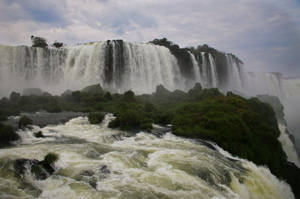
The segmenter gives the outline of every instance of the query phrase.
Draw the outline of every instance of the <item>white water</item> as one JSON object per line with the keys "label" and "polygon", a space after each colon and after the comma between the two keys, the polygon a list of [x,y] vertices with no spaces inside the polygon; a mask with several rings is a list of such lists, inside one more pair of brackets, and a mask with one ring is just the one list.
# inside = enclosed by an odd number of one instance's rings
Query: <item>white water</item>
{"label": "white water", "polygon": [[[0,150],[0,198],[40,198],[44,199],[87,198],[191,198],[215,199],[219,198],[268,199],[285,199],[294,198],[289,186],[272,175],[267,168],[259,167],[248,161],[235,158],[220,148],[216,151],[194,141],[177,137],[169,133],[159,138],[151,134],[141,132],[135,135],[129,136],[124,132],[108,129],[106,124],[113,116],[107,115],[104,122],[100,125],[90,125],[86,117],[75,118],[63,125],[47,126],[41,129],[37,127],[33,130],[18,131],[23,139],[18,146]],[[57,170],[52,176],[45,180],[36,180],[29,174],[25,175],[24,179],[20,179],[14,176],[12,164],[12,160],[18,158],[32,158],[41,159],[49,152],[59,153],[60,158],[56,165]],[[33,133],[40,130],[49,138],[33,138]],[[102,172],[101,169],[105,164],[110,172]],[[84,171],[89,171],[91,175],[83,175]],[[90,183],[95,182],[95,189]]]}
{"label": "white water", "polygon": [[[31,88],[38,87],[45,91],[52,93],[59,94],[68,89],[77,90],[89,85],[99,83],[107,90],[115,92],[123,92],[130,89],[139,94],[144,93],[152,93],[155,89],[157,85],[161,84],[169,90],[173,90],[177,89],[186,90],[191,88],[195,82],[200,82],[204,88],[219,87],[223,92],[234,91],[244,94],[247,96],[255,96],[259,94],[273,95],[279,97],[285,108],[285,114],[290,132],[296,137],[296,141],[299,146],[300,140],[299,124],[300,112],[299,104],[300,98],[300,79],[283,79],[281,75],[277,73],[268,73],[248,72],[231,54],[225,54],[227,61],[225,66],[226,76],[222,81],[220,76],[224,76],[220,71],[212,55],[202,52],[199,58],[190,53],[193,66],[192,71],[194,79],[190,80],[185,79],[181,73],[176,59],[167,48],[150,44],[141,44],[124,42],[122,47],[124,51],[120,51],[120,43],[113,41],[109,44],[106,42],[99,42],[60,49],[51,48],[47,50],[22,46],[13,47],[0,45],[0,96],[7,96],[13,91],[21,92],[25,88]],[[108,48],[111,47],[112,59],[112,69],[108,69],[107,60]],[[111,81],[107,80],[106,70],[111,70]],[[201,58],[202,64],[198,63]],[[123,59],[123,63],[119,61]]]}
{"label": "white water", "polygon": [[[114,92],[123,92],[130,89],[138,93],[150,93],[154,91],[157,85],[161,84],[170,90],[180,89],[185,90],[190,89],[191,85],[186,84],[187,80],[181,74],[176,59],[167,48],[155,45],[123,42],[122,51],[119,43],[112,40],[109,44],[106,42],[98,42],[59,49],[50,48],[46,50],[39,48],[34,48],[23,46],[16,46],[16,47],[0,45],[0,96],[7,96],[13,91],[21,91],[25,88],[39,87],[43,90],[53,93],[60,93],[68,89],[74,90],[79,89],[92,84],[100,83],[104,88]],[[191,60],[193,65],[192,71],[194,78],[193,82],[201,82],[204,88],[218,87],[225,91],[235,91],[243,93],[249,96],[254,96],[258,94],[265,94],[277,96],[283,101],[296,95],[299,96],[300,92],[299,80],[290,81],[282,78],[280,74],[276,73],[269,73],[247,72],[242,65],[231,54],[225,54],[227,60],[225,65],[226,75],[226,82],[220,83],[220,72],[212,55],[203,52],[199,58],[190,53]],[[109,47],[111,47],[112,58],[111,81],[108,81],[106,76]],[[203,60],[201,64],[197,63],[199,59]]]}
{"label": "white water", "polygon": [[216,65],[214,60],[211,54],[209,54],[209,61],[211,69],[211,75],[212,83],[212,87],[216,88],[218,86],[218,82],[216,69]]}
{"label": "white water", "polygon": [[[124,46],[123,55],[120,55],[116,48],[117,43],[111,42],[113,55],[112,82],[105,82],[105,74],[106,66],[105,59],[108,52],[108,44],[105,42],[97,42],[97,43],[68,47],[64,49],[57,49],[51,48],[47,50],[22,46],[15,47],[3,46],[0,45],[0,96],[7,96],[13,91],[21,92],[25,88],[38,87],[46,91],[53,93],[61,93],[67,89],[76,90],[92,84],[100,83],[106,89],[115,92],[123,92],[131,89],[137,93],[150,93],[154,91],[157,85],[162,84],[168,89],[172,90],[179,89],[186,89],[175,58],[167,48],[149,44],[137,44],[124,42]],[[117,59],[121,56],[123,56],[124,62],[122,66],[117,65]],[[118,67],[123,67],[125,72],[118,74]]]}
{"label": "white water", "polygon": [[287,127],[285,125],[279,124],[279,129],[281,133],[279,138],[278,138],[282,145],[282,147],[287,156],[288,161],[295,163],[296,166],[300,168],[300,162],[294,145],[290,139],[288,134],[287,131]]}

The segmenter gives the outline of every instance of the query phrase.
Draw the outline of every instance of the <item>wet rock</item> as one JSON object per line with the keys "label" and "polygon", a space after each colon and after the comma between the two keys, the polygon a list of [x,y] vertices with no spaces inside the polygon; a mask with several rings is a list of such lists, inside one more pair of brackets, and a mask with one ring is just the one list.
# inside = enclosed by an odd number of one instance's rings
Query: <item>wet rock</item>
{"label": "wet rock", "polygon": [[37,138],[44,138],[45,137],[41,131],[39,131],[32,134]]}
{"label": "wet rock", "polygon": [[86,171],[83,171],[79,174],[77,175],[76,180],[81,181],[83,181],[87,183],[91,186],[96,189],[97,185],[97,179],[94,175],[96,174],[94,172],[89,170],[84,170]]}
{"label": "wet rock", "polygon": [[85,176],[93,176],[94,174],[94,172],[92,171],[87,170],[82,172],[81,171],[80,175]]}
{"label": "wet rock", "polygon": [[203,140],[198,139],[197,141],[209,148],[215,151],[216,151],[216,148],[211,144],[210,143]]}
{"label": "wet rock", "polygon": [[167,126],[153,125],[153,129],[151,130],[151,134],[152,134],[160,138],[168,132],[172,131],[171,130],[171,128]]}
{"label": "wet rock", "polygon": [[16,173],[16,174],[21,175],[25,174],[25,173],[30,167],[31,169],[32,165],[39,164],[40,161],[39,161],[35,159],[17,159],[16,161],[15,159],[14,165],[14,169]]}
{"label": "wet rock", "polygon": [[94,188],[96,189],[97,185],[97,179],[94,177],[89,180],[89,184]]}
{"label": "wet rock", "polygon": [[107,166],[105,165],[103,166],[101,166],[100,171],[105,174],[110,174],[111,173]]}
{"label": "wet rock", "polygon": [[57,159],[53,161],[49,161],[49,158],[47,158],[53,154],[48,155],[46,155],[44,160],[40,161],[35,159],[19,159],[15,160],[14,165],[15,174],[18,176],[22,176],[23,175],[27,172],[29,172],[38,180],[43,180],[47,178],[55,172],[55,169],[53,165],[54,161],[58,160]]}
{"label": "wet rock", "polygon": [[15,172],[17,176],[21,176],[23,175],[27,172],[31,172],[34,176],[35,178],[39,180],[43,180],[47,178],[50,175],[43,166],[43,161],[41,161],[34,159],[17,159],[14,164],[14,166]]}
{"label": "wet rock", "polygon": [[43,168],[44,167],[38,164],[33,164],[35,165],[32,165],[31,169],[31,173],[34,175],[35,179],[40,180],[44,180],[50,176],[51,175],[47,173],[47,171]]}

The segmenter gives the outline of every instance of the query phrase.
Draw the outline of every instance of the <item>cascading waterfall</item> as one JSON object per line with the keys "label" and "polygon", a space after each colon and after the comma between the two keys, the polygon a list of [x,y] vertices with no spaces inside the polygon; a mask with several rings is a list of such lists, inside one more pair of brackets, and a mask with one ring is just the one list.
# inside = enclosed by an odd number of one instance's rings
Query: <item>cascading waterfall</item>
{"label": "cascading waterfall", "polygon": [[216,68],[215,62],[211,54],[209,54],[209,62],[211,71],[212,87],[216,88],[218,86],[218,82]]}
{"label": "cascading waterfall", "polygon": [[40,87],[46,90],[52,91],[49,86],[50,85],[60,80],[63,75],[62,67],[60,66],[64,64],[67,50],[65,49],[58,50],[49,48],[50,49],[33,48],[25,46],[12,47],[10,46],[0,46],[0,96],[5,96],[9,95],[13,91],[17,91],[21,92],[24,87]]}
{"label": "cascading waterfall", "polygon": [[57,49],[53,48],[42,49],[23,46],[6,46],[0,45],[0,96],[7,96],[13,91],[21,92],[25,88],[33,88],[38,87],[45,91],[56,94],[59,94],[68,89],[77,90],[89,85],[100,83],[104,89],[114,92],[122,92],[132,89],[136,94],[149,93],[155,91],[157,85],[161,84],[165,87],[170,90],[180,89],[185,91],[191,88],[196,82],[200,82],[204,88],[218,87],[222,92],[233,91],[249,96],[255,96],[259,94],[264,94],[277,96],[281,100],[285,107],[285,113],[289,128],[292,127],[291,132],[296,136],[296,142],[300,142],[300,137],[295,132],[299,129],[297,125],[300,111],[296,108],[296,104],[300,101],[300,79],[284,79],[279,73],[269,73],[249,72],[245,71],[241,62],[231,54],[221,53],[223,56],[216,56],[208,52],[202,52],[198,54],[189,52],[189,56],[192,64],[191,74],[188,78],[182,74],[176,58],[167,48],[160,46],[151,44],[131,43],[120,40],[113,40],[104,42],[97,42]]}
{"label": "cascading waterfall", "polygon": [[226,54],[226,57],[229,74],[228,81],[228,88],[226,89],[233,91],[242,91],[242,82],[240,73],[240,69],[238,65],[233,59],[231,55]]}
{"label": "cascading waterfall", "polygon": [[168,49],[163,47],[147,44],[143,44],[125,43],[125,73],[123,74],[124,82],[124,87],[123,91],[131,89],[139,93],[150,93],[155,91],[157,85],[162,84],[168,89],[172,90],[179,89],[184,89],[184,82],[183,78],[180,74],[179,68],[176,61],[176,57],[172,56]]}
{"label": "cascading waterfall", "polygon": [[90,44],[69,47],[62,49],[56,49],[50,48],[46,50],[39,48],[34,48],[22,46],[14,47],[0,46],[0,54],[1,58],[0,65],[0,92],[1,96],[6,96],[13,91],[21,91],[25,88],[39,87],[52,93],[60,93],[68,89],[74,90],[82,88],[89,85],[99,83],[106,89],[115,92],[122,92],[131,89],[137,93],[150,93],[154,91],[157,85],[162,84],[168,89],[172,90],[179,89],[186,89],[175,58],[171,54],[167,48],[148,44],[139,44],[129,43],[118,40],[116,41],[102,42],[98,42]]}
{"label": "cascading waterfall", "polygon": [[295,163],[296,166],[300,168],[300,162],[295,149],[294,145],[290,139],[288,134],[287,131],[287,127],[285,125],[281,124],[279,124],[279,129],[281,133],[279,138],[278,138],[281,143],[282,143],[282,147],[286,154],[288,159],[288,161]]}
{"label": "cascading waterfall", "polygon": [[281,84],[282,79],[280,74],[276,73],[269,73],[251,72],[247,72],[247,80],[246,78],[247,83],[245,87],[246,87],[246,91],[250,96],[254,96],[260,94],[271,95],[279,97],[282,100],[285,96],[282,86],[282,82]]}
{"label": "cascading waterfall", "polygon": [[[100,198],[182,198],[186,199],[193,198],[206,199],[210,198],[235,199],[263,199],[267,198],[274,199],[290,199],[294,198],[289,186],[272,175],[266,167],[259,167],[248,161],[233,157],[217,146],[209,147],[203,143],[178,137],[167,133],[160,138],[148,133],[141,132],[134,135],[129,135],[125,132],[107,128],[107,124],[113,117],[108,113],[101,125],[91,125],[86,117],[78,117],[62,125],[50,125],[43,128],[35,127],[31,129],[20,130],[21,142],[15,147],[0,150],[0,198],[33,198],[48,199],[83,198],[87,199]],[[49,152],[59,153],[59,161],[55,164],[57,169],[55,173],[45,180],[38,180],[28,171],[22,178],[14,175],[13,160],[20,158],[41,159]],[[42,131],[46,138],[37,138],[32,135],[37,131]]]}
{"label": "cascading waterfall", "polygon": [[[114,40],[103,42],[97,42],[57,49],[51,48],[46,49],[21,46],[0,46],[0,96],[8,96],[12,90],[21,92],[24,88],[40,87],[43,90],[53,93],[60,93],[68,89],[74,90],[83,88],[88,85],[99,83],[106,89],[115,92],[123,92],[130,89],[138,93],[150,93],[154,91],[157,85],[161,84],[170,90],[180,89],[185,90],[190,89],[191,85],[186,85],[187,80],[181,73],[176,59],[167,48],[151,44],[147,44],[131,43],[120,40]],[[217,87],[224,91],[235,91],[243,93],[249,96],[254,96],[258,94],[265,94],[274,95],[278,97],[282,100],[299,92],[299,87],[293,85],[293,83],[281,83],[286,81],[278,73],[272,73],[246,72],[240,62],[230,54],[224,53],[225,62],[222,66],[218,66],[217,58],[210,53],[204,52],[197,54],[190,53],[190,57],[193,67],[190,72],[194,78],[193,82],[199,82],[206,88]]]}
{"label": "cascading waterfall", "polygon": [[201,75],[202,74],[199,66],[197,61],[195,57],[192,53],[189,53],[192,61],[193,67],[193,71],[195,75],[195,82],[200,82],[202,86],[203,84],[204,86],[205,82],[202,78]]}

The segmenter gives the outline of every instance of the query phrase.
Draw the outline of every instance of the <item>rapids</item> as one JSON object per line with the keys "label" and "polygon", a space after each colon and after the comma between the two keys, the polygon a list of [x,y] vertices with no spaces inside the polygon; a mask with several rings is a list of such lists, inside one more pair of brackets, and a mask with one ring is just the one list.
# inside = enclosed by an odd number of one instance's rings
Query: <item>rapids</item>
{"label": "rapids", "polygon": [[[21,198],[61,199],[72,198],[183,198],[223,199],[227,198],[260,199],[294,198],[290,188],[285,182],[278,180],[266,167],[259,167],[248,161],[233,157],[213,143],[208,144],[198,141],[176,137],[171,132],[158,136],[142,132],[135,134],[107,128],[108,122],[114,117],[108,113],[101,125],[91,125],[86,117],[77,117],[64,124],[56,125],[49,125],[42,128],[35,126],[30,130],[18,130],[21,139],[15,146],[0,150],[0,199]],[[20,158],[41,159],[49,152],[56,152],[60,157],[56,165],[57,171],[45,180],[36,180],[28,172],[23,178],[19,178],[14,175],[13,160]],[[34,138],[33,133],[37,131],[42,131],[46,138]]]}

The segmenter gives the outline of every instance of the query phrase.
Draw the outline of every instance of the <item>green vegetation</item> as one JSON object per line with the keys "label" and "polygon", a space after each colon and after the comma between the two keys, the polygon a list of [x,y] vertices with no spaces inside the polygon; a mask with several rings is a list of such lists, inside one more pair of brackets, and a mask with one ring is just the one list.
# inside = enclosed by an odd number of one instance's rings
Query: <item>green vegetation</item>
{"label": "green vegetation", "polygon": [[0,147],[2,147],[9,146],[11,142],[17,140],[19,138],[18,134],[16,134],[12,127],[8,125],[3,125],[5,124],[0,123]]}
{"label": "green vegetation", "polygon": [[249,100],[244,99],[238,96],[220,96],[218,97],[210,97],[198,102],[190,103],[178,109],[176,116],[172,121],[172,129],[174,134],[181,136],[193,138],[199,138],[213,141],[219,144],[224,149],[228,151],[232,154],[252,161],[259,165],[268,165],[273,173],[280,174],[281,164],[286,161],[286,157],[282,149],[281,145],[277,139],[280,133],[277,127],[277,123],[274,112],[270,106],[261,102],[254,98]]}
{"label": "green vegetation", "polygon": [[281,122],[285,124],[286,123],[284,117],[284,106],[283,106],[278,98],[274,96],[264,95],[258,95],[257,98],[261,101],[267,103],[271,105],[276,115],[277,119]]}
{"label": "green vegetation", "polygon": [[44,48],[48,47],[48,45],[45,38],[40,37],[36,37],[32,35],[31,38],[32,43],[32,47],[39,47]]}
{"label": "green vegetation", "polygon": [[112,128],[120,127],[121,130],[131,130],[140,129],[148,131],[151,131],[152,127],[152,124],[153,120],[152,120],[144,114],[137,111],[133,109],[127,108],[120,112],[116,115],[118,117],[117,118],[109,123],[109,127]]}
{"label": "green vegetation", "polygon": [[46,164],[50,165],[55,163],[59,158],[59,156],[57,154],[53,153],[48,153],[44,158],[44,160],[43,160]]}
{"label": "green vegetation", "polygon": [[103,113],[99,112],[91,112],[93,113],[89,113],[88,118],[89,122],[92,124],[98,124],[102,122],[105,116]]}
{"label": "green vegetation", "polygon": [[19,128],[23,128],[27,126],[27,125],[31,125],[32,124],[32,120],[28,117],[24,115],[25,116],[21,116],[19,120],[18,125]]}

